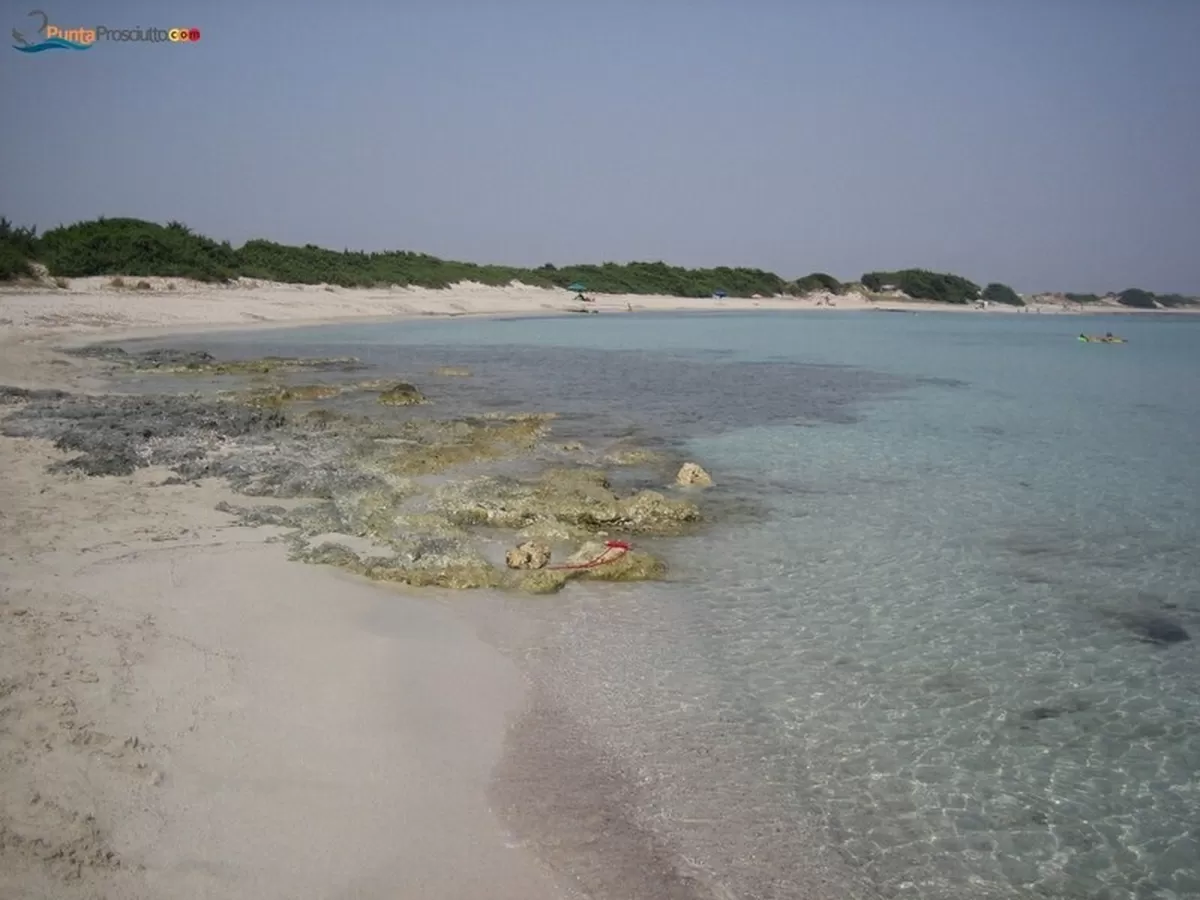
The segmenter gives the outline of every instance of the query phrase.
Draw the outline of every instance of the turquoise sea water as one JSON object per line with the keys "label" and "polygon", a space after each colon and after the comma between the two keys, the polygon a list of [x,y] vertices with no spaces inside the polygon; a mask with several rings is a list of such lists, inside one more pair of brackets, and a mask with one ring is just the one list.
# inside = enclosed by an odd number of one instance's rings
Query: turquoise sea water
{"label": "turquoise sea water", "polygon": [[[420,374],[430,364],[466,362],[477,377],[452,389],[499,406],[565,410],[564,429],[596,427],[679,444],[718,479],[713,497],[736,495],[760,510],[668,548],[675,579],[662,585],[575,585],[551,603],[506,601],[508,613],[541,620],[538,653],[526,653],[533,677],[639,785],[633,817],[730,897],[795,897],[814,842],[880,896],[904,898],[1200,898],[1200,319],[833,313],[615,316],[498,321],[466,320],[328,327],[208,338],[201,345],[233,352],[353,352],[384,368]],[[1126,345],[1079,344],[1080,330],[1122,333]]]}

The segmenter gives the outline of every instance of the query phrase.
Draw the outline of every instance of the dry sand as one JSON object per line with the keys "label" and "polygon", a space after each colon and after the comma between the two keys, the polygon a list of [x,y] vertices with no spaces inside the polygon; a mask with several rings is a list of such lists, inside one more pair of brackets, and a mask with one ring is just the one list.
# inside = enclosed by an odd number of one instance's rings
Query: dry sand
{"label": "dry sand", "polygon": [[[161,486],[167,472],[145,469],[126,479],[46,474],[58,452],[42,441],[0,437],[0,809],[0,898],[243,898],[257,900],[361,898],[549,898],[563,895],[532,857],[509,841],[487,801],[487,784],[502,750],[506,723],[528,707],[521,675],[448,607],[395,594],[321,568],[291,564],[269,531],[240,529],[212,508],[226,493],[219,484]],[[114,290],[105,279],[76,279],[68,288],[0,291],[0,384],[90,390],[101,387],[87,361],[54,354],[50,346],[120,335],[399,316],[544,314],[580,308],[560,291],[461,285],[449,290],[347,290],[251,283],[217,288],[153,278],[149,290]],[[704,300],[603,296],[594,305],[602,311],[693,309],[818,308],[818,300]],[[834,308],[928,309],[929,305],[841,297]]]}
{"label": "dry sand", "polygon": [[[473,315],[492,316],[547,315],[586,308],[567,292],[515,284],[499,288],[466,282],[443,291],[418,288],[348,289],[329,286],[289,285],[243,280],[216,287],[175,278],[124,279],[125,288],[115,289],[110,278],[74,278],[67,288],[0,289],[0,328],[69,330],[77,334],[116,329],[139,332],[146,329],[193,330],[200,328],[331,322],[351,319]],[[1112,302],[1083,306],[1059,300],[1036,300],[1023,309],[990,303],[985,310],[969,305],[933,304],[899,296],[851,294],[839,296],[817,294],[802,298],[684,298],[649,295],[598,295],[585,307],[599,312],[730,311],[761,309],[820,311],[837,310],[931,311],[996,314],[1140,313]],[[150,287],[144,291],[132,286],[141,280]]]}
{"label": "dry sand", "polygon": [[[564,896],[540,865],[508,837],[487,802],[487,787],[503,746],[506,722],[524,708],[525,685],[514,665],[478,637],[450,607],[406,597],[328,570],[289,562],[269,530],[236,528],[213,505],[228,494],[217,484],[162,486],[166,471],[144,469],[125,479],[46,474],[46,466],[60,455],[46,441],[0,438],[0,899],[151,898],[321,898],[506,898],[532,900]],[[43,343],[97,333],[106,321],[134,327],[162,321],[146,305],[134,311],[105,296],[0,294],[0,335],[0,383],[88,390],[98,386],[85,361],[55,355]],[[238,320],[236,299],[226,296],[172,312],[171,324]]]}

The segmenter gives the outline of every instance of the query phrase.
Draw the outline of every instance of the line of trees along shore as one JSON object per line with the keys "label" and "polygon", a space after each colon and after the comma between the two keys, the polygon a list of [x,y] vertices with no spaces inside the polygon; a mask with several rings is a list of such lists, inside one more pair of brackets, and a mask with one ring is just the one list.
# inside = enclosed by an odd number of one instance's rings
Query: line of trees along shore
{"label": "line of trees along shore", "polygon": [[[405,251],[367,252],[287,245],[261,239],[249,240],[239,248],[195,233],[179,221],[164,225],[132,218],[101,218],[58,227],[39,235],[35,228],[19,227],[0,217],[0,282],[34,278],[40,265],[53,278],[97,276],[180,277],[219,283],[241,277],[279,282],[357,287],[398,285],[441,289],[465,280],[500,286],[516,281],[533,286],[565,288],[579,282],[591,293],[638,294],[703,297],[722,292],[733,297],[804,295],[816,292],[843,294],[856,290],[878,293],[894,291],[919,299],[956,305],[982,300],[1023,306],[1022,298],[1006,284],[992,283],[982,287],[961,276],[918,269],[864,273],[858,284],[844,283],[821,271],[791,281],[761,269],[740,267],[688,269],[659,262],[585,264],[557,267],[549,263],[537,268],[473,264]],[[1130,289],[1119,294],[1120,302],[1132,307],[1181,306],[1196,303],[1196,299]],[[1080,303],[1101,301],[1096,295],[1073,294],[1066,297]]]}

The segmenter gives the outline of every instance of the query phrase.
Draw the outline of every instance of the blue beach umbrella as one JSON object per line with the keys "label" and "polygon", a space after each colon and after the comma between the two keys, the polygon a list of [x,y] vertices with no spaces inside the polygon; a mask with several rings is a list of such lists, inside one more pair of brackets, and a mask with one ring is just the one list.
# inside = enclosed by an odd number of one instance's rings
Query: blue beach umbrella
{"label": "blue beach umbrella", "polygon": [[586,285],[581,282],[576,281],[567,286],[567,290],[577,293],[581,293],[586,289]]}
{"label": "blue beach umbrella", "polygon": [[725,299],[727,296],[727,292],[723,290],[715,290],[713,296],[717,299]]}

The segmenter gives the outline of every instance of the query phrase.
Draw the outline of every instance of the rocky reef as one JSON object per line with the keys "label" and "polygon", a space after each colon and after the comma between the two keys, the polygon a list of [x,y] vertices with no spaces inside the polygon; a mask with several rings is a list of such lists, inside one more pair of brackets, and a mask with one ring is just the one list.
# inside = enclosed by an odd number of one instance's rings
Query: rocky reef
{"label": "rocky reef", "polygon": [[219,360],[208,352],[170,349],[158,349],[131,353],[117,346],[102,344],[62,351],[74,356],[99,360],[137,371],[170,374],[219,375],[263,375],[303,371],[326,372],[355,372],[367,367],[357,359],[349,357],[333,358],[301,358],[269,356],[255,359],[233,360]]}
{"label": "rocky reef", "polygon": [[[187,396],[72,395],[64,392],[31,392],[26,403],[3,420],[3,433],[10,436],[39,437],[51,440],[59,450],[78,454],[55,465],[61,471],[77,470],[87,475],[129,475],[137,468],[155,464],[175,468],[198,462],[225,441],[266,433],[283,427],[287,420],[278,412]],[[0,388],[11,397],[13,389]]]}
{"label": "rocky reef", "polygon": [[[0,403],[10,410],[0,423],[5,435],[44,438],[71,455],[54,468],[93,476],[130,474],[137,468],[154,465],[170,468],[174,483],[217,477],[248,498],[287,498],[308,501],[298,505],[226,504],[220,507],[241,524],[280,527],[295,559],[340,567],[378,581],[457,589],[504,588],[539,594],[554,593],[572,580],[629,581],[665,578],[667,566],[658,555],[614,537],[655,540],[688,533],[703,523],[703,515],[689,487],[712,484],[704,470],[689,463],[673,485],[663,473],[664,453],[623,446],[617,458],[577,441],[555,443],[552,413],[495,413],[439,419],[421,418],[407,408],[428,402],[415,384],[386,379],[332,384],[286,384],[273,377],[285,373],[356,371],[358,361],[284,359],[220,361],[203,352],[162,350],[134,353],[105,346],[75,352],[131,370],[183,375],[196,374],[268,376],[269,384],[248,384],[216,394],[87,395],[0,387]],[[636,487],[615,488],[605,466],[634,467],[641,461],[658,467]],[[393,411],[363,415],[332,405],[370,392]]]}
{"label": "rocky reef", "polygon": [[427,402],[425,398],[417,388],[411,384],[404,382],[397,382],[385,388],[378,396],[378,401],[384,405],[399,406],[419,405]]}
{"label": "rocky reef", "polygon": [[659,492],[644,490],[622,499],[613,491],[603,470],[581,467],[547,469],[533,482],[498,476],[489,476],[452,484],[437,493],[433,503],[449,520],[463,526],[481,525],[520,530],[542,522],[571,527],[582,531],[619,530],[632,534],[679,534],[688,524],[700,521],[699,509],[689,500],[669,498]]}

